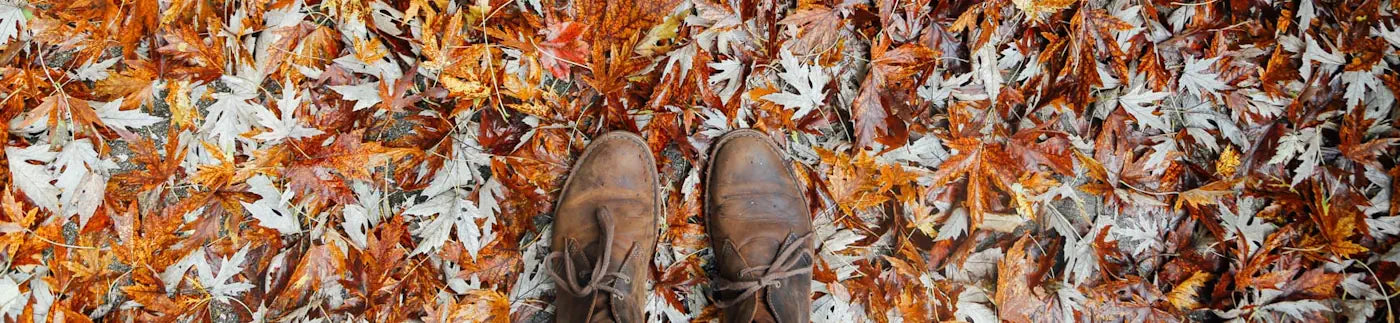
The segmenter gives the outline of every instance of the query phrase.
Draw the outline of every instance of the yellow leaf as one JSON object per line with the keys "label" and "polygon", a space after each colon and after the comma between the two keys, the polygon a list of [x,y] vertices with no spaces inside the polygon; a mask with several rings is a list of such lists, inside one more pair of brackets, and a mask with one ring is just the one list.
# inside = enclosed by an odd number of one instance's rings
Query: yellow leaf
{"label": "yellow leaf", "polygon": [[1210,183],[1204,186],[1181,193],[1174,208],[1180,209],[1183,202],[1191,206],[1198,207],[1206,205],[1218,204],[1221,199],[1237,193],[1236,185],[1242,181],[1239,179],[1233,179],[1229,180],[1222,180]]}
{"label": "yellow leaf", "polygon": [[1219,158],[1216,162],[1216,176],[1229,177],[1236,173],[1236,169],[1241,163],[1239,155],[1232,145],[1227,145],[1224,151],[1220,154]]}
{"label": "yellow leaf", "polygon": [[440,82],[453,94],[458,96],[463,99],[474,100],[487,98],[489,94],[488,88],[479,82],[471,80],[466,80],[450,75],[443,74],[440,78]]}
{"label": "yellow leaf", "polygon": [[198,112],[195,108],[190,97],[190,86],[188,80],[175,81],[170,82],[166,101],[169,106],[171,115],[171,121],[177,129],[181,129],[194,126],[195,117]]}
{"label": "yellow leaf", "polygon": [[1182,310],[1190,310],[1195,309],[1199,304],[1195,300],[1199,288],[1207,281],[1211,278],[1211,274],[1199,270],[1190,277],[1178,284],[1166,295],[1169,302],[1173,305]]}
{"label": "yellow leaf", "polygon": [[1039,20],[1042,13],[1052,13],[1064,9],[1078,1],[1076,0],[1012,0],[1016,7],[1024,11],[1032,19]]}

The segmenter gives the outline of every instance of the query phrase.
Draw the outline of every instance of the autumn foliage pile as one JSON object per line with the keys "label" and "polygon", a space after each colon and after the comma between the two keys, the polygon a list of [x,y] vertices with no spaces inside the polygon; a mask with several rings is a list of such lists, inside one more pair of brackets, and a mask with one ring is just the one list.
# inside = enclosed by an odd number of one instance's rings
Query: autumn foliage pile
{"label": "autumn foliage pile", "polygon": [[552,204],[570,164],[590,138],[617,128],[642,134],[661,163],[666,215],[650,276],[654,289],[645,307],[651,321],[712,321],[719,312],[710,296],[713,260],[701,210],[701,174],[712,140],[732,128],[757,128],[771,135],[791,156],[816,223],[813,320],[849,322],[1144,320],[1394,321],[1400,265],[1400,197],[1396,93],[1400,93],[1400,0],[961,0],[798,0],[0,0],[0,289],[0,317],[6,321],[258,321],[321,319],[332,321],[538,321],[552,318],[554,290],[541,265],[550,233]]}

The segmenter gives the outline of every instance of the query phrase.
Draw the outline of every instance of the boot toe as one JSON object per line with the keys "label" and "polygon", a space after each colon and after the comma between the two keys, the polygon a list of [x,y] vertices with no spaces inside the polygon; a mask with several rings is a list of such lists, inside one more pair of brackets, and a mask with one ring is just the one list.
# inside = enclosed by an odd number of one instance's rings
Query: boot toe
{"label": "boot toe", "polygon": [[710,190],[714,193],[727,194],[726,188],[742,186],[746,184],[780,187],[796,187],[795,182],[790,176],[788,163],[784,160],[782,153],[763,133],[753,130],[745,129],[735,131],[721,138],[712,158]]}

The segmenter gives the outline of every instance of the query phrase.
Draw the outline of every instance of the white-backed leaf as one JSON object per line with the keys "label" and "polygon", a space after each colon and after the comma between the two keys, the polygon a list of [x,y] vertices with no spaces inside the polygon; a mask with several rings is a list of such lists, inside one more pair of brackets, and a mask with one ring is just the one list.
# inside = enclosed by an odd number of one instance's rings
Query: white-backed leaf
{"label": "white-backed leaf", "polygon": [[94,102],[98,107],[95,111],[99,118],[108,128],[119,128],[136,129],[145,127],[163,121],[164,119],[147,114],[139,109],[121,110],[120,108],[125,98],[119,98],[113,101],[102,103]]}
{"label": "white-backed leaf", "polygon": [[46,210],[55,211],[59,209],[59,189],[50,182],[54,179],[47,169],[47,164],[53,161],[58,153],[50,151],[51,145],[43,144],[23,148],[9,147],[5,148],[12,180],[15,186],[29,198],[36,205]]}

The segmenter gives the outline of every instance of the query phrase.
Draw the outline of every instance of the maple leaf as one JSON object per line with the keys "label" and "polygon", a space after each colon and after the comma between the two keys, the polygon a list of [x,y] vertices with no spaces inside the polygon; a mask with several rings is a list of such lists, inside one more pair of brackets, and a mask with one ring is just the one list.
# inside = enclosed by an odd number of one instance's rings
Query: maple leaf
{"label": "maple leaf", "polygon": [[369,247],[368,236],[369,232],[381,219],[386,217],[381,207],[383,193],[364,183],[355,183],[352,187],[355,191],[358,203],[345,206],[344,219],[342,226],[347,235],[357,248],[363,249]]}
{"label": "maple leaf", "polygon": [[1166,92],[1154,92],[1145,89],[1146,83],[1138,83],[1126,94],[1119,97],[1118,100],[1125,111],[1132,115],[1139,125],[1145,129],[1156,129],[1168,134],[1173,131],[1172,127],[1157,113],[1157,102],[1169,97],[1170,93]]}
{"label": "maple leaf", "polygon": [[230,86],[230,92],[217,92],[211,95],[216,101],[208,107],[204,120],[199,129],[201,133],[209,134],[222,149],[232,150],[237,140],[245,140],[241,136],[252,129],[252,124],[258,120],[254,112],[264,108],[248,101],[258,98],[257,86],[244,79],[229,76],[225,76],[221,79]]}
{"label": "maple leaf", "polygon": [[293,196],[291,191],[281,193],[266,176],[258,175],[248,179],[249,191],[260,196],[260,199],[252,203],[240,202],[251,214],[255,219],[259,220],[259,225],[276,230],[283,234],[295,234],[301,231],[297,215],[288,206]]}
{"label": "maple leaf", "polygon": [[784,49],[780,53],[780,63],[784,70],[778,75],[786,84],[794,89],[797,93],[781,92],[764,95],[762,99],[788,107],[798,109],[793,114],[791,119],[795,121],[802,118],[819,106],[823,105],[826,95],[824,88],[830,78],[818,65],[807,65],[799,62],[788,50]]}
{"label": "maple leaf", "polygon": [[11,40],[20,38],[27,29],[27,23],[29,12],[28,8],[21,8],[20,4],[14,3],[6,2],[0,4],[0,45],[7,45]]}
{"label": "maple leaf", "polygon": [[882,37],[878,44],[872,45],[872,57],[870,69],[861,83],[859,94],[852,103],[851,112],[857,145],[868,148],[877,141],[890,147],[903,146],[908,136],[904,121],[896,115],[898,102],[887,102],[895,100],[884,92],[889,89],[890,82],[901,79],[912,73],[912,65],[922,64],[929,55],[928,48],[907,44],[891,50],[889,40]]}
{"label": "maple leaf", "polygon": [[1298,300],[1296,301],[1286,301],[1273,303],[1259,307],[1259,311],[1277,313],[1297,321],[1307,321],[1313,318],[1319,318],[1315,314],[1325,311],[1332,311],[1332,309],[1315,300]]}
{"label": "maple leaf", "polygon": [[786,147],[814,210],[813,321],[838,321],[1161,320],[1376,320],[1394,273],[1400,250],[1387,245],[1400,231],[1400,166],[1391,165],[1398,134],[1390,117],[1400,84],[1390,60],[1400,48],[1400,30],[1385,21],[1397,7],[1380,0],[1338,5],[1307,0],[1267,11],[1249,0],[1207,5],[1063,0],[963,1],[608,1],[281,1],[211,6],[196,0],[102,2],[0,0],[0,83],[7,98],[0,103],[0,251],[12,260],[0,280],[0,310],[12,321],[188,321],[234,313],[239,320],[472,321],[545,321],[567,319],[548,310],[550,283],[542,261],[550,226],[532,216],[549,210],[570,161],[597,132],[628,128],[643,135],[667,165],[670,213],[652,273],[657,287],[643,304],[650,320],[713,321],[722,313],[704,296],[707,259],[699,200],[707,147],[720,135],[737,128],[762,128]]}
{"label": "maple leaf", "polygon": [[[465,192],[455,189],[437,195],[425,202],[413,206],[404,211],[404,215],[416,215],[422,217],[437,216],[413,232],[424,239],[412,253],[417,254],[439,249],[446,242],[453,227],[456,227],[458,241],[465,245],[473,259],[486,244],[495,239],[495,234],[491,227],[496,222],[496,214],[500,210],[495,208],[496,195],[500,195],[501,185],[494,181],[488,181],[478,193],[481,203],[475,203],[465,198]],[[485,224],[478,224],[477,220],[483,220]]]}
{"label": "maple leaf", "polygon": [[1383,167],[1377,159],[1379,155],[1385,152],[1386,148],[1400,142],[1400,138],[1387,138],[1379,137],[1366,140],[1367,129],[1371,128],[1374,120],[1368,120],[1359,110],[1348,113],[1338,134],[1340,141],[1337,147],[1346,158],[1366,166],[1377,168]]}
{"label": "maple leaf", "polygon": [[1026,254],[1026,249],[1031,247],[1027,245],[1030,240],[1030,236],[1023,236],[1014,243],[1007,253],[1005,258],[998,263],[997,270],[997,280],[994,297],[995,304],[999,304],[1002,310],[999,314],[1003,320],[1022,321],[1029,321],[1031,317],[1035,316],[1040,302],[1032,293],[1030,280],[1035,279],[1032,274],[1036,269],[1038,261]]}
{"label": "maple leaf", "polygon": [[296,113],[302,102],[300,92],[294,88],[284,88],[282,98],[278,100],[274,110],[266,108],[256,110],[259,125],[266,127],[272,130],[257,135],[252,138],[275,143],[287,139],[295,139],[315,136],[325,133],[321,130],[307,127],[302,124]]}
{"label": "maple leaf", "polygon": [[165,32],[161,35],[167,44],[157,49],[161,54],[171,55],[174,59],[183,61],[192,66],[188,72],[196,78],[203,80],[211,80],[218,77],[226,62],[226,57],[221,49],[215,45],[222,43],[217,35],[211,36],[212,40],[208,42],[195,31],[195,25],[183,25],[170,32]]}
{"label": "maple leaf", "polygon": [[823,51],[836,46],[841,31],[845,26],[846,20],[842,18],[842,11],[850,11],[844,3],[841,7],[833,8],[818,4],[804,3],[794,13],[789,15],[779,22],[779,24],[788,25],[797,30],[797,44],[791,49],[805,55]]}
{"label": "maple leaf", "polygon": [[[516,304],[520,301],[539,297],[554,286],[553,281],[543,270],[549,270],[543,266],[543,258],[548,254],[550,239],[539,239],[528,246],[521,256],[525,261],[516,281],[512,286],[509,295],[512,304]],[[551,233],[552,227],[540,231],[541,236],[547,236]],[[512,305],[511,311],[516,312],[522,306]]]}
{"label": "maple leaf", "polygon": [[1195,299],[1200,288],[1211,278],[1211,274],[1199,271],[1175,286],[1166,296],[1166,297],[1171,304],[1182,310],[1190,310],[1195,308],[1200,305]]}
{"label": "maple leaf", "polygon": [[1042,14],[1051,13],[1067,8],[1078,1],[1074,0],[1012,0],[1013,4],[1019,9],[1025,12],[1030,18],[1037,20],[1041,20]]}
{"label": "maple leaf", "polygon": [[991,203],[996,197],[992,187],[997,187],[1004,191],[1010,191],[1010,185],[1018,174],[1003,167],[1012,164],[1009,157],[1000,144],[984,142],[981,138],[958,138],[945,143],[958,152],[949,157],[932,176],[931,185],[935,187],[943,186],[966,175],[967,181],[966,187],[967,199],[964,204],[970,211],[969,231],[973,231],[979,226],[984,214],[992,207]]}
{"label": "maple leaf", "polygon": [[589,46],[581,37],[588,29],[587,25],[570,21],[551,24],[539,33],[545,36],[545,40],[537,44],[539,52],[542,54],[539,59],[541,64],[556,78],[567,79],[571,76],[570,65],[579,65],[587,60],[587,55],[590,51]]}
{"label": "maple leaf", "polygon": [[376,142],[362,142],[363,130],[358,130],[354,132],[338,134],[328,145],[298,140],[288,142],[298,150],[288,166],[281,171],[282,175],[289,179],[288,188],[292,191],[315,195],[310,200],[315,202],[332,201],[343,204],[350,204],[355,201],[347,183],[352,180],[370,180],[370,173],[373,168],[386,165],[390,161],[419,154],[417,150],[405,148],[388,148]]}
{"label": "maple leaf", "polygon": [[1279,139],[1276,154],[1268,160],[1268,164],[1276,164],[1285,163],[1296,158],[1301,162],[1294,170],[1294,174],[1291,183],[1297,185],[1307,178],[1311,177],[1316,171],[1322,160],[1322,136],[1317,128],[1306,128],[1292,131]]}
{"label": "maple leaf", "polygon": [[27,302],[27,298],[21,298],[21,292],[18,284],[10,276],[0,277],[0,308],[5,316],[13,318],[17,313],[11,310],[16,305],[25,304],[22,302]]}
{"label": "maple leaf", "polygon": [[233,277],[243,271],[243,264],[246,260],[249,246],[245,245],[232,256],[222,258],[217,271],[213,270],[212,265],[203,261],[197,261],[195,265],[201,285],[205,288],[204,292],[208,293],[210,297],[217,301],[227,303],[239,295],[253,288],[253,284],[245,282],[229,282]]}
{"label": "maple leaf", "polygon": [[18,123],[17,128],[22,128],[36,124],[42,120],[47,119],[49,128],[55,125],[60,118],[70,118],[81,129],[95,129],[92,127],[104,125],[86,100],[75,99],[62,92],[57,92],[49,96],[45,97],[41,103],[29,112],[29,117]]}
{"label": "maple leaf", "polygon": [[282,292],[283,296],[297,295],[308,290],[314,291],[320,289],[326,282],[337,283],[340,276],[344,274],[346,269],[345,256],[341,250],[333,245],[322,245],[314,245],[302,255],[294,270],[289,276],[289,286]]}
{"label": "maple leaf", "polygon": [[1199,98],[1207,98],[1206,94],[1217,95],[1226,88],[1226,84],[1220,80],[1217,74],[1209,70],[1221,57],[1216,57],[1204,59],[1197,59],[1193,57],[1187,57],[1185,66],[1178,80],[1178,88],[1186,91]]}
{"label": "maple leaf", "polygon": [[986,305],[990,301],[985,293],[979,288],[965,288],[957,297],[958,301],[956,305],[957,309],[953,315],[973,323],[990,323],[1001,322],[995,311]]}
{"label": "maple leaf", "polygon": [[339,85],[331,86],[330,88],[341,95],[345,100],[355,101],[353,109],[357,111],[373,106],[382,102],[382,98],[379,93],[379,89],[383,87],[380,83],[381,82],[372,82],[350,85]]}
{"label": "maple leaf", "polygon": [[59,201],[64,216],[79,215],[79,227],[84,227],[103,201],[93,196],[104,196],[107,183],[107,173],[111,170],[117,168],[116,164],[109,160],[102,159],[95,150],[91,140],[85,138],[67,142],[54,159],[52,166],[54,170],[54,186],[60,190]]}
{"label": "maple leaf", "polygon": [[620,1],[612,0],[582,0],[573,2],[575,16],[579,17],[578,21],[590,27],[584,36],[591,37],[589,43],[596,54],[608,49],[602,44],[618,44],[625,43],[627,39],[636,37],[641,31],[650,27],[658,22],[678,4],[680,0],[624,0]]}
{"label": "maple leaf", "polygon": [[58,197],[60,190],[50,182],[54,179],[47,169],[47,164],[53,161],[57,154],[51,151],[51,145],[45,144],[22,148],[6,147],[5,150],[8,161],[10,174],[14,185],[39,207],[49,210],[55,211],[59,209],[59,201]]}
{"label": "maple leaf", "polygon": [[[124,69],[114,73],[110,73],[107,77],[95,83],[94,92],[101,95],[115,96],[123,98],[121,109],[133,109],[143,104],[152,102],[159,84],[156,80],[157,76],[153,66],[149,62],[137,60],[127,60],[122,63]],[[171,82],[179,85],[182,82]],[[176,91],[172,90],[172,97]]]}
{"label": "maple leaf", "polygon": [[101,103],[99,108],[95,112],[100,120],[108,127],[115,128],[136,129],[146,127],[164,121],[164,119],[147,114],[139,110],[122,110],[123,102],[125,98],[120,98],[111,102]]}
{"label": "maple leaf", "polygon": [[451,136],[451,145],[446,145],[437,152],[450,158],[443,158],[442,165],[435,170],[431,181],[422,193],[424,196],[433,197],[454,188],[482,182],[486,179],[480,170],[490,166],[491,156],[482,150],[481,146],[476,137],[467,133],[459,132]]}
{"label": "maple leaf", "polygon": [[889,200],[889,196],[878,189],[878,181],[873,177],[877,175],[874,171],[878,168],[868,153],[861,151],[856,156],[852,156],[848,153],[839,153],[822,149],[816,151],[825,164],[832,165],[828,177],[829,184],[828,188],[839,206],[848,213],[878,205]]}
{"label": "maple leaf", "polygon": [[[385,82],[382,81],[378,83],[378,94],[383,104],[380,107],[390,113],[394,113],[403,112],[405,108],[414,104],[421,100],[421,94],[407,94],[414,84],[413,75],[417,73],[417,67],[415,66],[407,72],[411,76],[402,77],[392,82]],[[361,103],[357,101],[356,106],[358,107]],[[392,86],[388,85],[392,83]]]}
{"label": "maple leaf", "polygon": [[[113,57],[106,60],[100,61],[95,60],[84,64],[74,71],[68,73],[72,78],[84,81],[99,81],[105,79],[109,76],[108,71],[112,66],[120,60],[120,57]],[[0,13],[1,17],[5,13]]]}
{"label": "maple leaf", "polygon": [[1226,197],[1235,195],[1239,190],[1238,184],[1242,183],[1242,179],[1236,179],[1232,180],[1223,180],[1212,182],[1206,185],[1180,193],[1180,197],[1176,203],[1175,208],[1180,209],[1181,205],[1184,203],[1193,207],[1199,207],[1221,203],[1222,199]]}

